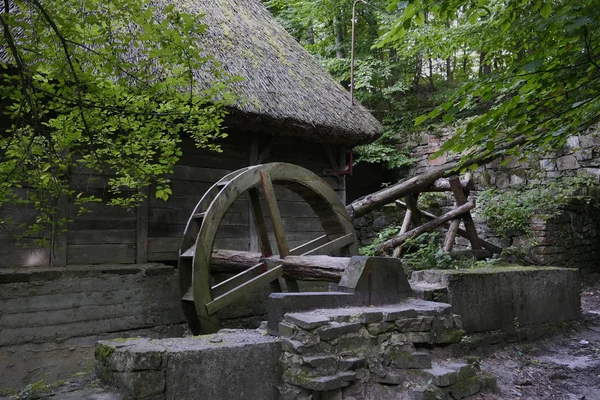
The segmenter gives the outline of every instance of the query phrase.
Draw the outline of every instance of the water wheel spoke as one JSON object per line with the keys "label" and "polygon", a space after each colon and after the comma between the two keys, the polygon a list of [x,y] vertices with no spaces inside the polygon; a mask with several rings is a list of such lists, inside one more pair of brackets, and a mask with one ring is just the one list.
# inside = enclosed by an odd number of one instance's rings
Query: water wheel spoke
{"label": "water wheel spoke", "polygon": [[268,210],[272,225],[280,257],[285,258],[289,253],[289,249],[279,208],[276,198],[273,185],[269,173],[265,171],[260,173],[261,183],[265,194],[265,198],[267,202]]}
{"label": "water wheel spoke", "polygon": [[[264,257],[270,257],[273,253],[269,238],[266,224],[259,197],[259,193],[257,188],[252,188],[247,191],[250,201],[254,222],[257,232],[261,252]],[[269,283],[271,292],[281,292],[282,288],[279,280],[275,280]]]}
{"label": "water wheel spoke", "polygon": [[209,315],[212,315],[221,309],[232,303],[245,295],[250,293],[266,284],[275,280],[282,276],[283,272],[282,266],[277,266],[241,284],[222,294],[206,304],[206,309]]}
{"label": "water wheel spoke", "polygon": [[273,254],[270,243],[267,229],[259,198],[258,190],[255,188],[251,188],[248,192],[248,196],[250,200],[253,217],[259,240],[259,245],[261,249],[261,253],[266,257],[269,257]]}
{"label": "water wheel spoke", "polygon": [[[331,255],[331,253],[355,242],[355,233],[349,233],[338,237],[330,241],[325,242],[311,249],[307,248],[304,248],[302,253],[299,254],[304,256],[313,255]],[[315,242],[320,243],[316,241],[322,238],[319,238],[309,244]]]}
{"label": "water wheel spoke", "polygon": [[[272,182],[268,172],[261,172],[261,183],[264,191],[270,217],[280,257],[284,258],[289,255],[289,248],[286,237],[283,222],[277,202]],[[285,280],[287,288],[289,292],[299,292],[299,287],[297,281],[294,279],[285,277]],[[276,288],[278,283],[273,282],[272,289]]]}
{"label": "water wheel spoke", "polygon": [[265,272],[266,266],[263,262],[257,264],[238,274],[233,276],[222,282],[216,285],[211,288],[211,293],[214,298],[218,297],[245,283],[259,275],[264,272]]}

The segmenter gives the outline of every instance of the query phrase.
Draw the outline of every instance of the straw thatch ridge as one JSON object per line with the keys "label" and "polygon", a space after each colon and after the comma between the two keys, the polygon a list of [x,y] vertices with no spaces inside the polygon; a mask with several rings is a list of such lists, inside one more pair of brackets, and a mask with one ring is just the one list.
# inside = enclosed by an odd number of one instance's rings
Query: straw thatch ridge
{"label": "straw thatch ridge", "polygon": [[[349,93],[335,81],[321,65],[281,26],[258,0],[227,0],[211,1],[190,0],[178,2],[186,11],[205,14],[204,22],[210,27],[208,33],[203,39],[202,47],[220,61],[228,72],[241,76],[244,80],[236,84],[237,93],[246,101],[238,104],[227,124],[253,129],[276,135],[299,136],[310,141],[354,145],[371,142],[381,135],[381,125],[367,110],[356,101],[354,106],[350,105]],[[156,0],[165,3],[175,0]]]}

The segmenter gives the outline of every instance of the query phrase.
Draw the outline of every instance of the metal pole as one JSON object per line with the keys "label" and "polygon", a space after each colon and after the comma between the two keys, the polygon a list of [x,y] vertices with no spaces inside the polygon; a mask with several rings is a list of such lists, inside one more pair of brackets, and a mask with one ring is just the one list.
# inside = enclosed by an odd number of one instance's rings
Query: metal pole
{"label": "metal pole", "polygon": [[350,83],[350,92],[351,106],[355,105],[354,104],[354,75],[355,43],[355,36],[356,14],[356,7],[357,3],[362,2],[360,3],[368,4],[363,0],[355,0],[353,4],[352,15],[352,22],[351,45],[351,60]]}

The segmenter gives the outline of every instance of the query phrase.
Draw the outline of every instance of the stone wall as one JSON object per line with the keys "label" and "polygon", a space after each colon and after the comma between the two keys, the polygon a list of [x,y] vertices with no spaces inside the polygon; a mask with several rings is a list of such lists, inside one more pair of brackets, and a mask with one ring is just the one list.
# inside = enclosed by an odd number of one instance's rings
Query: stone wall
{"label": "stone wall", "polygon": [[71,377],[75,373],[83,371],[92,367],[94,343],[100,339],[137,336],[160,337],[182,336],[185,331],[184,318],[180,311],[178,282],[174,267],[159,264],[139,265],[101,265],[38,269],[0,270],[0,389],[18,389],[28,384],[44,379],[48,382]]}
{"label": "stone wall", "polygon": [[[600,128],[595,128],[583,135],[570,137],[562,150],[554,153],[530,157],[521,161],[514,158],[498,159],[480,168],[474,173],[475,189],[471,194],[476,198],[478,192],[490,188],[505,189],[531,183],[543,183],[552,178],[576,176],[580,174],[588,174],[595,177],[596,182],[600,184]],[[597,260],[600,255],[600,210],[596,207],[581,203],[574,203],[564,207],[560,215],[547,219],[532,219],[533,234],[530,242],[534,244],[531,254],[535,262],[544,265],[554,265],[581,268],[594,268],[598,266]],[[450,161],[450,157],[444,155],[432,161],[431,157],[446,139],[452,135],[452,131],[444,130],[438,135],[422,133],[420,142],[414,149],[412,155],[417,161],[410,175],[422,173],[435,166],[442,165]],[[487,228],[485,219],[478,212],[479,206],[472,212],[480,235],[486,239],[502,247],[517,246],[525,242],[525,238],[516,235],[509,238],[500,238]],[[457,250],[468,245],[464,239],[457,238]],[[452,206],[453,201],[443,201],[442,208]]]}

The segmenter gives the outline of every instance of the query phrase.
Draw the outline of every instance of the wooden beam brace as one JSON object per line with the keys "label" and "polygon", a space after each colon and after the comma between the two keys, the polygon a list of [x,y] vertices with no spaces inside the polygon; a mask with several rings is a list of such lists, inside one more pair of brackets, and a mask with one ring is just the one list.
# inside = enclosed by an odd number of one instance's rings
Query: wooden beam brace
{"label": "wooden beam brace", "polygon": [[380,253],[390,249],[403,243],[408,239],[419,235],[430,230],[434,229],[448,221],[461,215],[475,207],[475,202],[468,202],[440,216],[435,219],[417,227],[406,233],[398,236],[385,242],[376,248],[375,252]]}
{"label": "wooden beam brace", "polygon": [[[499,254],[502,252],[502,248],[491,243],[485,240],[480,238],[480,242],[483,247],[495,254]],[[426,211],[421,211],[422,215],[429,220],[433,220],[437,218],[437,216],[433,214]],[[459,236],[467,238],[467,234],[465,230],[459,227],[457,233]],[[395,203],[400,206],[406,209],[407,205],[403,202],[399,200],[396,200]],[[449,226],[449,222],[443,224]]]}

